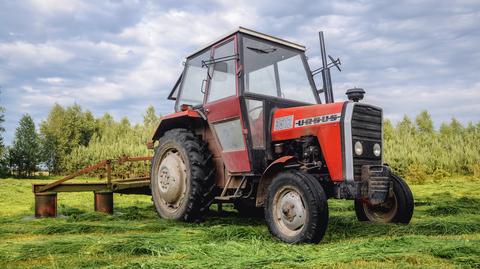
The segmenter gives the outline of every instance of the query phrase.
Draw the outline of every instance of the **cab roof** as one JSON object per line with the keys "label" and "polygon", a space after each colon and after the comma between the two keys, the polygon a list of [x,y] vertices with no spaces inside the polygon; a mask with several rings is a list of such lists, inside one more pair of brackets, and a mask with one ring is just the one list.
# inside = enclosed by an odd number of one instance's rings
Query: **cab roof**
{"label": "cab roof", "polygon": [[240,26],[239,28],[226,34],[221,36],[221,37],[216,39],[212,42],[207,45],[204,46],[194,52],[187,57],[188,58],[189,58],[195,55],[201,51],[212,46],[213,45],[237,33],[242,33],[257,37],[263,39],[280,44],[299,50],[304,51],[306,50],[305,46],[289,41],[272,36],[249,29]]}
{"label": "cab roof", "polygon": [[[292,48],[302,51],[306,50],[305,46],[289,41],[272,36],[249,29],[240,26],[239,28],[224,35],[216,39],[212,42],[208,44],[197,50],[188,56],[187,59],[212,46],[225,39],[238,33],[248,34],[248,35],[256,37],[286,46]],[[183,73],[181,73],[174,86],[166,99],[170,100],[176,100],[177,95],[179,86],[182,78]]]}

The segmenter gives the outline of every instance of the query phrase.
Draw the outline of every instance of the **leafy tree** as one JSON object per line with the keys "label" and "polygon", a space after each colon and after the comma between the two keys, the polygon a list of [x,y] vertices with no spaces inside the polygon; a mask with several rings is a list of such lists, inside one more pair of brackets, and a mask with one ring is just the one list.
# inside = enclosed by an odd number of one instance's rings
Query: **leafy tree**
{"label": "leafy tree", "polygon": [[131,124],[128,118],[127,117],[123,117],[120,122],[120,125],[122,129],[126,130],[130,128],[131,128]]}
{"label": "leafy tree", "polygon": [[104,132],[105,130],[114,126],[115,122],[114,118],[108,113],[105,113],[102,117],[95,120],[96,127],[96,131],[93,136],[92,138],[95,136],[101,136]]}
{"label": "leafy tree", "polygon": [[65,123],[66,125],[63,130],[68,142],[65,146],[66,146],[67,152],[70,152],[73,147],[80,145],[87,146],[89,141],[95,130],[95,121],[92,114],[88,111],[83,113],[81,108],[77,103],[72,106],[68,107],[65,111]]}
{"label": "leafy tree", "polygon": [[457,136],[462,134],[464,130],[464,128],[462,124],[455,118],[452,118],[451,122],[449,124],[447,123],[442,123],[439,130],[442,135],[449,136]]}
{"label": "leafy tree", "polygon": [[467,127],[465,129],[466,132],[475,134],[478,131],[476,127],[473,123],[474,122],[469,121],[471,122],[468,122]]}
{"label": "leafy tree", "polygon": [[64,136],[63,129],[66,124],[65,113],[65,109],[59,105],[55,104],[50,111],[48,115],[47,120],[43,121],[40,125],[40,133],[42,144],[42,160],[44,161],[50,172],[56,173],[60,172],[60,160],[64,153],[67,142],[67,138]]}
{"label": "leafy tree", "polygon": [[114,118],[109,113],[105,113],[98,121],[102,124],[100,125],[108,126],[112,126],[115,122]]}
{"label": "leafy tree", "polygon": [[443,122],[440,126],[439,130],[440,134],[445,135],[449,135],[451,133],[451,129],[449,125],[450,124],[444,123]]}
{"label": "leafy tree", "polygon": [[0,106],[0,176],[6,176],[8,173],[8,165],[7,160],[8,154],[7,149],[5,146],[3,138],[3,134],[5,131],[5,127],[4,129],[3,124],[5,120],[4,115],[5,111],[4,107]]}
{"label": "leafy tree", "polygon": [[88,145],[89,142],[94,133],[98,131],[95,118],[91,111],[87,111],[83,113],[81,131],[81,135],[80,144],[83,145]]}
{"label": "leafy tree", "polygon": [[79,146],[87,146],[91,138],[98,130],[98,126],[93,114],[89,111],[83,112],[80,106],[77,104],[64,108],[57,104],[51,109],[46,120],[41,123],[40,128],[40,132],[42,140],[42,152],[43,160],[47,166],[50,172],[56,173],[60,172],[65,164],[69,160],[65,160],[66,156],[75,148]]}
{"label": "leafy tree", "polygon": [[5,111],[4,107],[1,107],[0,105],[0,156],[3,156],[5,148],[3,137],[3,133],[5,132],[5,127],[4,129],[3,124],[5,120],[4,115]]}
{"label": "leafy tree", "polygon": [[453,133],[458,135],[462,133],[464,129],[463,125],[455,118],[452,118],[450,125],[450,128]]}
{"label": "leafy tree", "polygon": [[143,119],[144,117],[144,124],[145,128],[152,130],[157,127],[158,124],[160,119],[157,115],[154,107],[150,105],[146,110]]}
{"label": "leafy tree", "polygon": [[416,124],[418,129],[421,133],[432,134],[434,130],[433,123],[433,122],[429,113],[427,112],[429,111],[423,110],[416,118]]}
{"label": "leafy tree", "polygon": [[411,135],[415,133],[415,127],[412,122],[410,118],[406,115],[404,115],[403,120],[398,123],[396,128],[398,132],[402,135]]}
{"label": "leafy tree", "polygon": [[10,152],[11,158],[11,162],[13,166],[17,170],[20,175],[32,175],[36,168],[39,163],[40,148],[39,145],[39,139],[35,129],[35,125],[33,120],[27,113],[19,120],[19,125],[16,130],[12,148]]}
{"label": "leafy tree", "polygon": [[[121,119],[120,122],[116,122],[109,114],[105,114],[102,118],[97,119],[98,133],[93,134],[88,146],[80,146],[74,149],[67,157],[68,162],[65,168],[67,172],[72,172],[85,166],[93,164],[101,160],[116,158],[123,155],[136,156],[147,156],[152,154],[146,147],[146,143],[151,133],[146,127],[138,125],[132,125],[126,117]],[[149,168],[149,163],[130,163],[128,167],[114,167],[119,176],[123,176],[127,173],[148,172]]]}
{"label": "leafy tree", "polygon": [[383,124],[384,139],[388,140],[392,139],[395,135],[395,130],[390,120],[386,119]]}

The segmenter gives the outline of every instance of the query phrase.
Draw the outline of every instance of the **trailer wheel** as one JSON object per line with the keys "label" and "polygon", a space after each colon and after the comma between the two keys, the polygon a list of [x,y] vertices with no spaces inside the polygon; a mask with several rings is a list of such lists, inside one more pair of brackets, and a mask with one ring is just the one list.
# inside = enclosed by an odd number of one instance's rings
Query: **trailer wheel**
{"label": "trailer wheel", "polygon": [[386,202],[376,206],[370,205],[365,201],[359,199],[355,200],[355,210],[358,221],[369,221],[379,223],[399,223],[408,224],[412,218],[414,206],[414,202],[412,193],[406,182],[398,176],[392,173],[391,176],[393,183],[393,195],[388,198]]}
{"label": "trailer wheel", "polygon": [[322,187],[314,177],[306,173],[299,171],[294,170],[280,173],[274,178],[268,189],[265,205],[265,217],[270,233],[283,241],[289,243],[316,243],[320,242],[324,235],[328,224],[328,207],[326,195]]}
{"label": "trailer wheel", "polygon": [[208,151],[206,144],[197,137],[191,132],[184,129],[173,129],[165,133],[155,151],[151,169],[151,186],[153,202],[160,217],[167,219],[183,220],[188,222],[201,220],[204,212],[208,209],[214,198],[213,191],[214,188],[213,167],[211,159],[211,155]]}

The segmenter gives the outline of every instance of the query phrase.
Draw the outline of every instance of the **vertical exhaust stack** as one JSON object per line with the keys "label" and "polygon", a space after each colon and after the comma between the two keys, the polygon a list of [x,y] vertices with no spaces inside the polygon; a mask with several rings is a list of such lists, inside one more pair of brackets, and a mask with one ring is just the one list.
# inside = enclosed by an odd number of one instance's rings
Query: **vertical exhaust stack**
{"label": "vertical exhaust stack", "polygon": [[320,31],[319,34],[320,45],[322,61],[323,66],[322,70],[323,90],[325,94],[325,103],[332,103],[334,102],[332,86],[330,71],[327,60],[327,56],[325,46],[323,31]]}

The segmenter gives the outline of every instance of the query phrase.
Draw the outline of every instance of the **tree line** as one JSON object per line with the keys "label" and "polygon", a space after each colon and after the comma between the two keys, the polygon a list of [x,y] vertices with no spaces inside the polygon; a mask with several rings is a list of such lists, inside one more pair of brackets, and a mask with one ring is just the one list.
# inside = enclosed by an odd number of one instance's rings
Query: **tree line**
{"label": "tree line", "polygon": [[[146,147],[146,143],[159,121],[159,117],[152,105],[145,110],[143,124],[131,124],[127,117],[117,121],[108,112],[96,119],[90,111],[85,111],[77,104],[66,107],[55,104],[50,111],[46,119],[42,121],[37,129],[31,116],[27,114],[23,115],[18,124],[11,146],[5,147],[2,142],[1,163],[3,176],[13,175],[20,176],[32,176],[37,171],[42,170],[54,175],[67,174],[105,159],[113,159],[125,155],[135,156],[152,154]],[[0,119],[0,126],[4,116],[2,112]],[[145,165],[141,164],[144,170]]]}
{"label": "tree line", "polygon": [[[153,155],[146,147],[146,143],[159,121],[159,117],[152,106],[148,107],[144,113],[144,124],[131,124],[127,117],[116,121],[109,113],[97,118],[89,111],[85,111],[77,104],[65,107],[56,104],[51,109],[46,119],[41,122],[37,130],[31,116],[26,114],[19,120],[12,145],[6,148],[0,135],[0,173],[4,175],[32,176],[37,170],[46,170],[53,174],[67,174],[104,159],[112,159],[123,155],[136,156]],[[435,129],[431,117],[427,111],[423,111],[413,120],[406,116],[394,126],[389,120],[384,120],[384,159],[396,172],[412,181],[422,181],[429,177],[438,179],[456,174],[480,176],[480,123],[469,123],[464,127],[455,117],[449,123],[442,123],[439,129]],[[118,172],[122,173],[142,171],[148,171],[148,164],[140,163],[121,168]],[[4,132],[3,124],[4,118],[4,109],[0,107],[0,134]]]}
{"label": "tree line", "polygon": [[449,122],[445,122],[441,124],[439,129],[435,130],[431,117],[426,110],[416,116],[415,121],[406,116],[395,126],[388,120],[384,121],[384,143],[385,161],[398,173],[411,181],[416,181],[421,182],[428,178],[439,179],[453,175],[474,175],[480,178],[480,122],[476,123],[470,122],[464,127],[458,120],[454,118]]}

